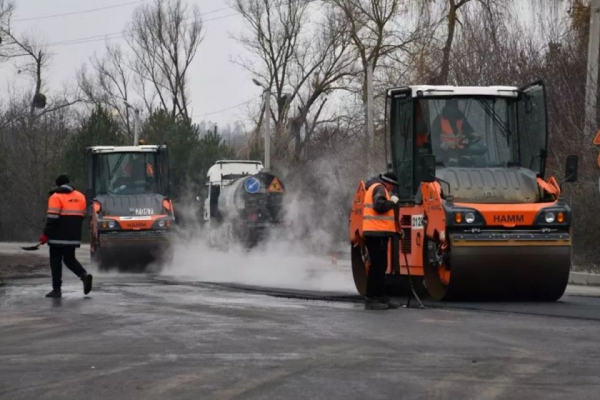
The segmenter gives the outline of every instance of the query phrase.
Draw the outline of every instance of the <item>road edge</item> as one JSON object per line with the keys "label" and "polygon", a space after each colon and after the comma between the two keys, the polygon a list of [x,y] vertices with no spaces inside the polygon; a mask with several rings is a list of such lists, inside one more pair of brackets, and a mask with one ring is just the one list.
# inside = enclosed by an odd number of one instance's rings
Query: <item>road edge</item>
{"label": "road edge", "polygon": [[587,286],[600,286],[600,274],[587,273],[577,272],[570,272],[568,284]]}

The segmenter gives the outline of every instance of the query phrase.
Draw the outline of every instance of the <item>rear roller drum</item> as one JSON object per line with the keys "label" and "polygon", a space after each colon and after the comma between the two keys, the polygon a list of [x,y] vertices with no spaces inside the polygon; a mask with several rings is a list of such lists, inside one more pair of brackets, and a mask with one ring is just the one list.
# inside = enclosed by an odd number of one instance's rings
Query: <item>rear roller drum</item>
{"label": "rear roller drum", "polygon": [[361,243],[358,247],[352,244],[351,251],[351,260],[353,276],[356,288],[359,294],[364,296],[366,293],[367,284],[368,268],[368,256],[365,245]]}

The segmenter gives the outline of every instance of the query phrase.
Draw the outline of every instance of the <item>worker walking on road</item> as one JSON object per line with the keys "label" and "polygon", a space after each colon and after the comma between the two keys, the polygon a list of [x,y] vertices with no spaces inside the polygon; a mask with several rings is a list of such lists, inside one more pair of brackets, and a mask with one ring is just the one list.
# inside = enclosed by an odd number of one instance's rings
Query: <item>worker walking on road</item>
{"label": "worker walking on road", "polygon": [[396,234],[396,224],[393,210],[399,200],[396,196],[390,194],[394,187],[398,185],[398,179],[394,173],[386,173],[367,181],[364,204],[363,231],[370,262],[370,266],[367,279],[365,310],[374,310],[397,309],[400,305],[390,301],[385,292],[385,279],[388,257],[388,244],[392,236]]}
{"label": "worker walking on road", "polygon": [[73,188],[67,175],[60,175],[56,180],[57,188],[52,191],[48,202],[47,221],[43,234],[40,239],[40,243],[49,245],[53,290],[45,297],[56,298],[61,298],[62,274],[62,265],[63,261],[68,268],[82,280],[86,296],[92,289],[92,275],[87,273],[75,256],[75,249],[80,247],[82,223],[85,216],[86,208],[85,196]]}

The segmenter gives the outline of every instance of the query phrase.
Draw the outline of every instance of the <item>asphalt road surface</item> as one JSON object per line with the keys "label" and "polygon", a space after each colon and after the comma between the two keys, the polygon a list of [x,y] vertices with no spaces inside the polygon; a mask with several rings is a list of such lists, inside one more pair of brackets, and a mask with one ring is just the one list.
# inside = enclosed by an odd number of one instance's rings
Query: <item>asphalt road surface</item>
{"label": "asphalt road surface", "polygon": [[[429,309],[403,309],[367,313],[353,293],[279,289],[225,283],[202,283],[197,278],[178,275],[95,274],[95,290],[84,298],[80,282],[65,269],[62,300],[53,300],[42,297],[50,288],[49,278],[8,279],[0,289],[0,399],[404,399],[593,399],[600,393],[600,288],[569,287],[567,295],[558,303],[428,303]],[[311,271],[314,280],[323,271]]]}

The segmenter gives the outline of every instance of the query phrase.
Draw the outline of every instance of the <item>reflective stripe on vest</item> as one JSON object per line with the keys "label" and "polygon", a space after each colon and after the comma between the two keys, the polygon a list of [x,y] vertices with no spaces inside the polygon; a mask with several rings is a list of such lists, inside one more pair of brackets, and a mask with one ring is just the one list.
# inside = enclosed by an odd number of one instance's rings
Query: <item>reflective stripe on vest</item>
{"label": "reflective stripe on vest", "polygon": [[[396,227],[393,209],[385,213],[379,213],[374,210],[374,191],[379,185],[384,186],[380,183],[376,183],[369,187],[365,195],[363,213],[363,232],[368,233],[396,233]],[[386,199],[389,199],[389,193],[384,187]]]}
{"label": "reflective stripe on vest", "polygon": [[47,242],[50,244],[72,245],[80,245],[81,243],[80,241],[64,240],[55,240],[51,239]]}
{"label": "reflective stripe on vest", "polygon": [[456,135],[453,129],[448,118],[442,116],[441,121],[441,142],[447,143],[449,148],[463,148],[464,146],[460,143],[465,137],[463,134],[463,119],[457,119],[456,122],[457,130]]}
{"label": "reflective stripe on vest", "polygon": [[66,210],[62,209],[60,215],[63,216],[80,216],[84,217],[85,215],[85,210]]}

